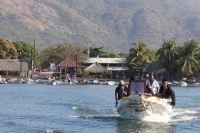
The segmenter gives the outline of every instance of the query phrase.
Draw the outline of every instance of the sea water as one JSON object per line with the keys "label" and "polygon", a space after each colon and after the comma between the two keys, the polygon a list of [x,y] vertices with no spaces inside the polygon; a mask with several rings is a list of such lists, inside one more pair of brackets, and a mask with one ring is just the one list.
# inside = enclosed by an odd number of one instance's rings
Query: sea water
{"label": "sea water", "polygon": [[120,118],[115,108],[115,102],[114,93],[116,86],[102,85],[56,85],[56,86],[41,84],[40,85],[36,84],[0,84],[0,133],[150,133],[199,133],[200,129],[200,87],[172,87],[176,94],[176,105],[174,109],[169,122],[154,122],[130,120]]}

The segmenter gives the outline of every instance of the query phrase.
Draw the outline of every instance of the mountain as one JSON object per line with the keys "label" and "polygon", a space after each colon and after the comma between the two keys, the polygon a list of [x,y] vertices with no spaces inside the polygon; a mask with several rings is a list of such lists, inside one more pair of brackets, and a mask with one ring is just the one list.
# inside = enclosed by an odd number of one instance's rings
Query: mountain
{"label": "mountain", "polygon": [[31,43],[36,39],[36,48],[46,47],[53,44],[67,42],[76,44],[80,46],[103,46],[107,51],[118,52],[128,52],[133,43],[136,43],[142,40],[152,49],[158,49],[161,47],[164,40],[170,38],[175,41],[180,45],[184,45],[182,44],[190,39],[194,39],[200,43],[200,1],[198,0],[164,0],[166,1],[160,0],[106,0],[27,0],[1,0],[0,5],[0,37],[5,37],[12,41],[25,41]]}

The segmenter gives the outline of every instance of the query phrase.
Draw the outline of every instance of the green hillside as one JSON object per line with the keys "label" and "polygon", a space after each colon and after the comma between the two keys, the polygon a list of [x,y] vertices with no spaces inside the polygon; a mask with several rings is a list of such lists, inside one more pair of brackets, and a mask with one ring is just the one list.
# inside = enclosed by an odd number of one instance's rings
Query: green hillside
{"label": "green hillside", "polygon": [[194,39],[200,42],[200,7],[200,0],[194,0],[190,1],[186,0],[155,0],[147,0],[143,1],[139,0],[63,0],[14,0],[3,0],[0,3],[0,30],[1,28],[0,37],[5,37],[12,41],[25,41],[31,43],[36,39],[36,48],[45,47],[57,43],[68,42],[83,46],[103,46],[106,50],[120,52],[118,51],[127,52],[134,42],[142,40],[147,43],[148,47],[156,49],[160,48],[164,40],[170,38],[181,45],[186,41],[190,39]]}

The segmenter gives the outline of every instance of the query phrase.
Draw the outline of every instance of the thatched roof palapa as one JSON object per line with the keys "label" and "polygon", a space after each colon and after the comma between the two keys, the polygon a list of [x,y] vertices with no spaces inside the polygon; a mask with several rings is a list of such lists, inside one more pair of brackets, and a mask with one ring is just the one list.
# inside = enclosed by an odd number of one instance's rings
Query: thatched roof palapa
{"label": "thatched roof palapa", "polygon": [[85,67],[85,71],[93,73],[100,73],[107,70],[106,69],[106,68],[101,65],[100,64],[96,62],[96,63],[91,64],[91,65],[86,68]]}
{"label": "thatched roof palapa", "polygon": [[166,70],[160,63],[154,62],[156,63],[152,63],[148,65],[145,71],[145,72],[150,73],[161,73],[166,72]]}
{"label": "thatched roof palapa", "polygon": [[28,71],[28,68],[29,60],[25,60],[21,59],[23,60],[17,59],[0,59],[0,71],[20,71],[21,68],[23,72],[24,71]]}

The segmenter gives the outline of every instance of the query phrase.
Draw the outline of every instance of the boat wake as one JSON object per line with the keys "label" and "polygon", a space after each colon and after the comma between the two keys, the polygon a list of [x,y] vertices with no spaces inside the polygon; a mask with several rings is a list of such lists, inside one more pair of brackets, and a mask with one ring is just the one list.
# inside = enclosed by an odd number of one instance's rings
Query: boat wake
{"label": "boat wake", "polygon": [[174,109],[172,114],[171,115],[171,122],[182,122],[195,120],[200,118],[200,108],[192,108],[190,109]]}

